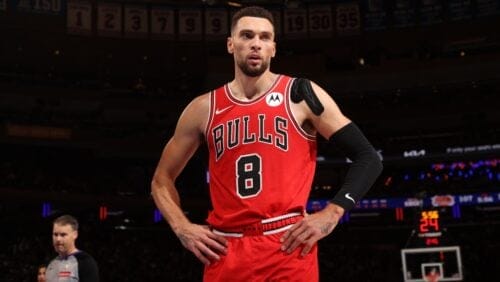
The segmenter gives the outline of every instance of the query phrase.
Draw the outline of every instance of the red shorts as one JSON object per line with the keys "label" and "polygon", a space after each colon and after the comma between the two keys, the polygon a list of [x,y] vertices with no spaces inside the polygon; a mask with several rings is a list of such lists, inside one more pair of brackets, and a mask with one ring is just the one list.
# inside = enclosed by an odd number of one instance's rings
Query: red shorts
{"label": "red shorts", "polygon": [[280,238],[285,233],[281,232],[275,234],[267,235],[245,236],[237,238],[231,237],[227,237],[228,241],[227,255],[221,257],[220,261],[213,262],[204,268],[204,282],[223,281],[240,281],[244,282],[255,281],[305,281],[310,282],[319,281],[318,263],[317,254],[317,244],[304,258],[300,254],[302,248],[300,247],[290,254],[286,253],[280,250],[281,245]]}

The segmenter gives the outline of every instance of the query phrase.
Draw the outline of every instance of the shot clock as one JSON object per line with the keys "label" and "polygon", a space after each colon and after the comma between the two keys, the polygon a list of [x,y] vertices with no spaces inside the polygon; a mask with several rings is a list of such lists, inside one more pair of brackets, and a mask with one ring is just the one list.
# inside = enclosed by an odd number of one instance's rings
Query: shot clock
{"label": "shot clock", "polygon": [[418,225],[418,237],[423,239],[423,243],[427,246],[436,246],[440,245],[440,238],[442,235],[440,219],[439,210],[421,210]]}

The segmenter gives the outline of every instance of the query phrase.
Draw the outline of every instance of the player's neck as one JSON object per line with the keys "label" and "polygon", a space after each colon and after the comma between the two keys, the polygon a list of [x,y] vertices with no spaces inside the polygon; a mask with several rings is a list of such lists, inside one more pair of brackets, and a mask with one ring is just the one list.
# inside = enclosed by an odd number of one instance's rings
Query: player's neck
{"label": "player's neck", "polygon": [[231,91],[231,93],[236,99],[244,101],[250,101],[254,100],[258,98],[267,92],[273,86],[275,82],[279,75],[274,73],[267,71],[261,75],[256,77],[252,77],[242,74],[236,75],[234,80],[229,83],[229,87]]}

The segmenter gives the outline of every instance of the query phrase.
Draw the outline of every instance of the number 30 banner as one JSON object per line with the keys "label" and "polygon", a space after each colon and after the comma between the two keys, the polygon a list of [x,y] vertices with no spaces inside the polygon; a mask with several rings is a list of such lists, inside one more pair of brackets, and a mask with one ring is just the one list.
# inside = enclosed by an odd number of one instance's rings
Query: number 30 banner
{"label": "number 30 banner", "polygon": [[97,32],[99,36],[110,37],[121,37],[122,31],[122,4],[106,3],[98,3],[97,10]]}
{"label": "number 30 banner", "polygon": [[92,29],[92,7],[90,2],[86,1],[69,1],[67,5],[67,32],[70,34],[87,35],[91,35]]}
{"label": "number 30 banner", "polygon": [[309,11],[309,28],[311,37],[326,38],[331,37],[333,32],[333,20],[331,6],[329,5],[313,5],[315,6],[310,6]]}

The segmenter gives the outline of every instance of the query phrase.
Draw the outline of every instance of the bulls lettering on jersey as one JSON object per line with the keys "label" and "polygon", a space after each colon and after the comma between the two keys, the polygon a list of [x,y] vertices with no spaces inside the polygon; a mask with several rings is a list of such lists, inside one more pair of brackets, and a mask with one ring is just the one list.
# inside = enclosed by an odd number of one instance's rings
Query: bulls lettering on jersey
{"label": "bulls lettering on jersey", "polygon": [[[244,145],[259,142],[265,144],[272,145],[286,152],[288,148],[288,135],[287,131],[288,127],[288,120],[280,116],[270,117],[274,120],[272,128],[266,128],[265,126],[266,114],[258,114],[257,119],[251,120],[253,119],[249,116],[238,117],[215,126],[212,130],[213,141],[216,154],[216,160],[219,160],[226,150],[235,148],[240,145]],[[258,131],[253,131],[249,128],[252,128],[251,123],[255,123],[258,124]]]}

